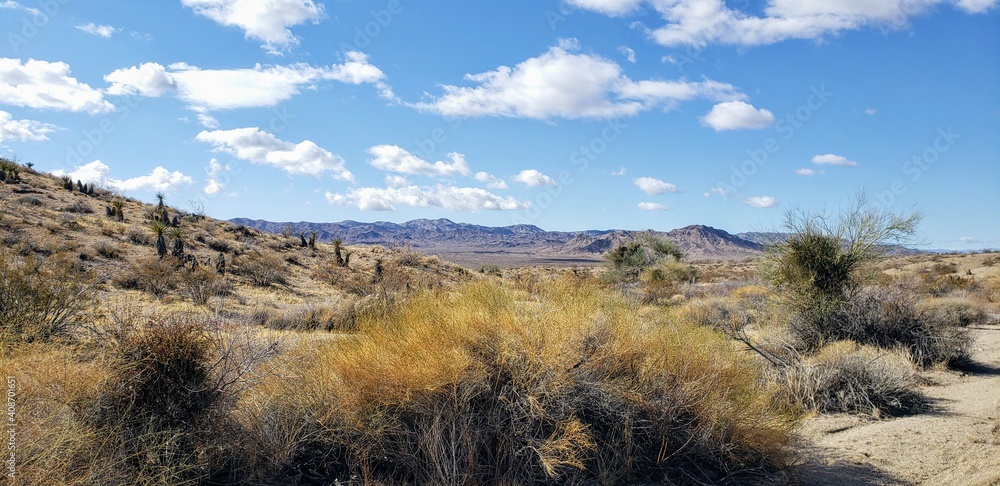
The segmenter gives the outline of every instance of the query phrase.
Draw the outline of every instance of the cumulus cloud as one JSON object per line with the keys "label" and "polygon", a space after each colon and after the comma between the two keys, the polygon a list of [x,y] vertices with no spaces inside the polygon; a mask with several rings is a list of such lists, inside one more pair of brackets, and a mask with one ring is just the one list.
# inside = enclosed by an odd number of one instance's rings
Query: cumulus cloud
{"label": "cumulus cloud", "polygon": [[223,26],[236,27],[244,31],[246,38],[262,42],[262,48],[273,54],[279,54],[299,44],[289,28],[309,22],[316,24],[326,17],[322,4],[318,5],[311,0],[280,0],[258,1],[236,0],[182,0],[183,5],[190,8],[197,14],[206,17]]}
{"label": "cumulus cloud", "polygon": [[92,22],[85,24],[76,26],[77,29],[88,34],[105,38],[109,38],[116,32],[120,31],[112,26],[102,25],[98,25]]}
{"label": "cumulus cloud", "polygon": [[627,174],[627,170],[626,167],[621,167],[618,171],[612,172],[609,174],[612,176],[623,176]]}
{"label": "cumulus cloud", "polygon": [[354,175],[345,168],[345,163],[342,158],[320,147],[312,141],[306,140],[297,144],[279,139],[274,135],[255,127],[227,130],[203,131],[196,136],[196,140],[212,144],[215,151],[227,153],[239,159],[248,161],[254,164],[276,167],[290,174],[318,176],[328,172],[336,179],[354,181]]}
{"label": "cumulus cloud", "polygon": [[405,176],[397,175],[389,175],[385,176],[386,187],[401,187],[411,185],[411,182]]}
{"label": "cumulus cloud", "polygon": [[670,209],[669,207],[662,204],[650,202],[641,202],[636,206],[640,209],[648,211],[661,211]]}
{"label": "cumulus cloud", "polygon": [[157,166],[148,174],[127,179],[110,178],[110,167],[99,160],[96,160],[75,168],[71,171],[57,170],[51,173],[57,176],[67,176],[74,180],[89,184],[94,184],[126,192],[140,190],[172,191],[194,182],[192,178],[178,171],[171,171],[161,166]]}
{"label": "cumulus cloud", "polygon": [[474,175],[474,179],[478,181],[487,183],[487,187],[491,189],[507,189],[508,187],[507,183],[502,179],[483,171],[479,171]]}
{"label": "cumulus cloud", "polygon": [[846,31],[870,27],[897,28],[905,26],[911,18],[933,10],[937,5],[950,4],[968,14],[984,13],[997,6],[998,0],[876,0],[868,1],[846,0],[810,1],[792,0],[769,0],[759,16],[728,7],[724,0],[566,0],[574,5],[613,16],[622,16],[647,3],[663,18],[665,25],[646,31],[655,42],[665,46],[687,45],[701,47],[713,44],[744,45],[748,46],[770,44],[790,39],[816,39]]}
{"label": "cumulus cloud", "polygon": [[47,134],[52,133],[60,128],[55,125],[28,119],[15,120],[11,114],[0,109],[0,144],[6,141],[27,142],[36,142],[48,140]]}
{"label": "cumulus cloud", "polygon": [[658,195],[666,193],[672,193],[677,191],[677,187],[673,184],[649,177],[641,177],[633,180],[634,185],[647,195]]}
{"label": "cumulus cloud", "polygon": [[743,200],[743,203],[750,206],[760,208],[768,208],[776,206],[778,204],[777,200],[773,197],[769,196],[753,196],[747,198]]}
{"label": "cumulus cloud", "polygon": [[805,168],[800,168],[793,171],[798,175],[803,176],[807,176],[824,175],[826,171],[819,170],[821,171],[816,171],[811,169]]}
{"label": "cumulus cloud", "polygon": [[619,64],[596,55],[569,52],[576,48],[576,43],[563,41],[543,54],[519,63],[514,67],[502,66],[493,71],[464,76],[473,86],[443,85],[444,94],[428,102],[412,103],[412,107],[448,116],[468,117],[495,116],[540,119],[563,118],[608,118],[630,116],[655,108],[670,109],[679,102],[701,97],[717,101],[745,99],[744,95],[731,85],[710,80],[695,82],[684,81],[644,80],[634,81],[625,76]]}
{"label": "cumulus cloud", "polygon": [[72,77],[70,66],[63,62],[53,62],[31,59],[23,62],[19,59],[7,58],[0,58],[0,103],[14,106],[95,114],[109,112],[114,109],[114,105],[104,99],[103,93]]}
{"label": "cumulus cloud", "polygon": [[817,155],[812,158],[812,162],[816,164],[824,165],[847,166],[855,166],[858,164],[854,161],[852,161],[843,156],[832,154],[823,154],[821,155]]}
{"label": "cumulus cloud", "polygon": [[368,152],[372,157],[367,163],[380,170],[407,174],[435,176],[469,175],[470,170],[463,154],[457,153],[451,153],[447,154],[451,162],[438,161],[430,163],[395,145],[379,145],[368,148]]}
{"label": "cumulus cloud", "polygon": [[105,76],[104,80],[112,85],[106,91],[114,95],[136,95],[155,97],[170,94],[189,104],[195,111],[205,111],[274,106],[299,93],[301,89],[314,87],[319,81],[336,81],[348,84],[374,84],[385,97],[392,97],[391,89],[383,82],[385,75],[380,69],[369,63],[366,55],[359,52],[348,52],[344,63],[328,66],[314,67],[304,63],[268,66],[257,65],[252,68],[234,69],[203,70],[185,63],[176,63],[165,67],[157,63],[147,63],[117,70]]}
{"label": "cumulus cloud", "polygon": [[556,181],[552,178],[535,169],[524,169],[510,180],[526,185],[527,187],[543,186],[552,186],[556,185]]}
{"label": "cumulus cloud", "polygon": [[761,129],[769,127],[774,123],[775,119],[772,113],[765,109],[757,109],[753,105],[740,101],[731,101],[716,104],[701,120],[704,124],[718,131],[745,129]]}
{"label": "cumulus cloud", "polygon": [[418,186],[414,185],[380,188],[373,187],[351,188],[344,194],[326,192],[326,199],[333,204],[355,206],[362,210],[371,211],[396,211],[397,206],[405,206],[427,208],[440,208],[453,211],[516,210],[529,208],[531,203],[510,197],[502,197],[480,188],[439,185],[433,186]]}

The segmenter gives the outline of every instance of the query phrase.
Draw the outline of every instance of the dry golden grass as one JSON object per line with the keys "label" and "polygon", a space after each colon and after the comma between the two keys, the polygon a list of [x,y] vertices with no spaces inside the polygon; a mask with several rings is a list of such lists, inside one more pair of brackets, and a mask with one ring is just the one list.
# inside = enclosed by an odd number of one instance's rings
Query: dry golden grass
{"label": "dry golden grass", "polygon": [[422,294],[385,320],[363,320],[359,334],[319,346],[307,363],[300,363],[271,387],[273,409],[264,410],[259,400],[252,404],[254,422],[278,422],[311,417],[315,422],[267,449],[317,471],[349,472],[372,481],[430,483],[616,482],[646,478],[714,481],[728,474],[765,474],[781,464],[792,415],[772,405],[776,390],[763,384],[761,369],[733,348],[725,338],[709,330],[656,318],[595,288],[562,279],[531,290],[493,283],[473,284],[452,295]]}

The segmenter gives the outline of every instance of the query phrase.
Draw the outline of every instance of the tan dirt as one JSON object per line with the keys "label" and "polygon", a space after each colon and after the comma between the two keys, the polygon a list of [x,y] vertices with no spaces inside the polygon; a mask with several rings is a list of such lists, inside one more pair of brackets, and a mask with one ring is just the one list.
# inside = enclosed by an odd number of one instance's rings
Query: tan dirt
{"label": "tan dirt", "polygon": [[841,414],[823,415],[805,420],[802,427],[802,464],[792,473],[798,484],[821,485],[931,485],[1000,486],[1000,325],[972,326],[971,332],[976,341],[973,350],[974,365],[964,371],[934,370],[922,373],[928,384],[921,388],[931,401],[932,411],[917,415],[880,421]]}

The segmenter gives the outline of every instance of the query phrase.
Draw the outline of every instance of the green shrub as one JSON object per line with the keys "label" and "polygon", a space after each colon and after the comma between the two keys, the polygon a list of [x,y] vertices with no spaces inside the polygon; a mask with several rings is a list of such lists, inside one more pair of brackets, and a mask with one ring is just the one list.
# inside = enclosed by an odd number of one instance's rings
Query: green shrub
{"label": "green shrub", "polygon": [[18,203],[29,206],[41,206],[42,202],[38,198],[34,196],[23,196],[17,199]]}

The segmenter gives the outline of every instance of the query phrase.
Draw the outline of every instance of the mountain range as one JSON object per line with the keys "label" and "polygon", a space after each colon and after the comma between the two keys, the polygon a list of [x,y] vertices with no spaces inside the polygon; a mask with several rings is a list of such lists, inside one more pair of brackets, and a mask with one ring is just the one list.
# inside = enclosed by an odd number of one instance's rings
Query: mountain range
{"label": "mountain range", "polygon": [[282,222],[236,218],[230,222],[264,231],[289,235],[316,233],[318,240],[328,242],[339,237],[346,245],[357,244],[394,246],[408,246],[421,253],[434,254],[457,263],[476,265],[490,264],[511,265],[545,264],[558,265],[584,265],[599,262],[606,251],[621,243],[628,242],[643,234],[670,238],[680,246],[689,261],[718,260],[722,261],[741,260],[759,255],[765,244],[783,236],[776,233],[755,233],[731,234],[723,230],[701,225],[692,225],[666,232],[623,230],[592,230],[568,232],[546,231],[536,226],[523,224],[501,227],[493,227],[454,222],[447,219],[418,219],[402,223],[345,221],[332,223]]}

